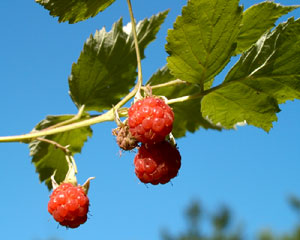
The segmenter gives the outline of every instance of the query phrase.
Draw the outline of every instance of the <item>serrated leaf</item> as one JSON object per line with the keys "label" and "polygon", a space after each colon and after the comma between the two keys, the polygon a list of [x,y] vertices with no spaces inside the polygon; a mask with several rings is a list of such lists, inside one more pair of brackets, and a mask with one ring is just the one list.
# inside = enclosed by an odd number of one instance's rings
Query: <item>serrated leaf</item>
{"label": "serrated leaf", "polygon": [[279,110],[278,103],[283,103],[288,100],[300,99],[300,20],[289,19],[288,22],[281,24],[273,31],[262,36],[259,41],[244,54],[228,74],[223,84],[218,87],[203,98],[202,103],[202,111],[204,116],[208,116],[215,124],[220,123],[227,128],[231,128],[237,123],[245,120],[250,124],[262,128],[268,132],[272,126],[272,122],[277,120],[276,114]]}
{"label": "serrated leaf", "polygon": [[[138,41],[141,55],[142,59],[145,58],[144,51],[144,50],[148,44],[154,40],[155,40],[157,32],[159,31],[160,27],[163,23],[169,12],[169,10],[165,11],[153,16],[149,19],[145,19],[137,23],[136,29],[138,37]],[[128,23],[126,27],[130,29],[130,33],[129,31],[130,36],[130,40],[132,44],[132,48],[134,48],[134,43],[133,34],[131,30],[131,24],[132,23]]]}
{"label": "serrated leaf", "polygon": [[[79,107],[85,104],[85,110],[89,111],[93,110],[101,112],[104,110],[109,109],[124,97],[134,85],[137,73],[136,74],[137,63],[135,49],[131,30],[127,27],[123,28],[122,19],[115,23],[110,33],[104,29],[96,32],[94,36],[91,36],[84,45],[84,48],[79,57],[78,62],[73,64],[71,73],[69,80],[70,95],[74,103]],[[167,14],[167,11],[139,22],[137,29],[141,55],[144,56],[144,50],[149,43],[154,40],[157,33]]]}
{"label": "serrated leaf", "polygon": [[[187,131],[194,132],[201,127],[206,129],[210,129],[221,130],[221,127],[213,125],[212,123],[204,118],[201,113],[200,98],[195,100],[190,100],[186,102],[181,102],[175,103],[171,105],[175,115],[174,123],[172,132],[175,138],[185,137]],[[152,90],[154,95],[159,95],[164,96],[170,99],[193,94],[200,92],[200,88],[197,84],[185,83],[180,84],[161,88],[154,89]],[[169,82],[176,79],[170,73],[169,69],[166,66],[156,72],[149,80],[147,84],[152,86]]]}
{"label": "serrated leaf", "polygon": [[263,92],[275,98],[279,103],[283,103],[288,100],[300,99],[300,18],[296,21],[292,18],[285,23],[281,24],[272,32],[266,34],[250,49],[246,52],[232,69],[226,77],[225,82],[240,81],[259,92]]}
{"label": "serrated leaf", "polygon": [[[53,145],[43,141],[35,140],[29,144],[30,152],[31,157],[32,155],[32,161],[36,168],[36,172],[39,174],[39,178],[41,182],[45,181],[45,183],[50,190],[52,187],[50,178],[56,170],[55,179],[58,183],[64,180],[65,177],[68,170],[68,164],[66,160],[64,152]],[[58,143],[63,146],[69,145],[69,149],[73,154],[80,153],[85,141],[92,136],[92,131],[90,127],[85,127],[76,129],[62,133],[54,134],[43,138],[54,141]],[[41,130],[49,127],[72,118],[75,115],[63,115],[59,116],[48,116],[37,125],[34,130]]]}
{"label": "serrated leaf", "polygon": [[263,129],[268,132],[272,126],[272,122],[277,120],[276,113],[280,111],[276,100],[265,93],[261,93],[245,85],[241,82],[234,82],[224,86],[210,93],[203,98],[201,104],[202,115],[207,117],[215,124],[220,124],[226,128],[234,128],[235,124],[245,121],[249,124]]}
{"label": "serrated leaf", "polygon": [[242,25],[240,32],[238,36],[237,46],[236,53],[237,54],[241,53],[251,47],[251,45],[255,43],[263,34],[275,26],[275,22],[282,16],[299,7],[300,6],[283,6],[270,1],[260,3],[252,6],[246,10],[243,14]]}
{"label": "serrated leaf", "polygon": [[96,16],[99,12],[104,10],[116,0],[96,0],[98,1],[90,0],[36,0],[36,2],[42,5],[45,9],[49,10],[51,15],[55,17],[59,17],[58,21],[63,22],[67,21],[72,24],[80,21],[88,19],[88,18]]}
{"label": "serrated leaf", "polygon": [[229,0],[190,0],[187,5],[182,9],[182,16],[179,16],[174,24],[174,29],[168,31],[166,50],[170,55],[167,59],[169,69],[175,77],[188,82],[202,84],[214,78],[224,67],[228,63],[236,48],[236,39],[240,29],[240,25],[242,17],[242,8],[238,5],[240,1],[236,0],[227,1]]}

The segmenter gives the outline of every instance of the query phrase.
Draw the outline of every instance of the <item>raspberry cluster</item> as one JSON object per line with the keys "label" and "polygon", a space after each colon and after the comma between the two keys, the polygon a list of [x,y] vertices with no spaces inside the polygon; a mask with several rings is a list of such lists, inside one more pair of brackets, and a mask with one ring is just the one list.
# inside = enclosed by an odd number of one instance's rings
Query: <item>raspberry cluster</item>
{"label": "raspberry cluster", "polygon": [[54,190],[50,196],[50,200],[48,204],[48,211],[60,225],[65,226],[71,228],[76,228],[80,225],[86,222],[87,218],[87,215],[89,207],[89,200],[83,188],[79,186],[75,186],[70,183],[63,183]]}
{"label": "raspberry cluster", "polygon": [[172,110],[162,99],[155,97],[146,97],[146,98],[139,100],[130,107],[128,111],[128,119],[129,129],[133,137],[137,139],[139,142],[152,144],[154,143],[163,141],[165,138],[172,130],[174,118],[174,114]]}
{"label": "raspberry cluster", "polygon": [[164,184],[169,182],[172,178],[176,177],[179,169],[181,165],[181,157],[179,152],[175,146],[166,141],[164,141],[159,143],[150,145],[144,144],[140,147],[138,153],[135,157],[134,162],[135,168],[135,172],[140,181],[144,183],[150,183],[155,185],[161,183],[159,184]]}
{"label": "raspberry cluster", "polygon": [[128,123],[130,132],[136,140],[142,143],[134,160],[135,172],[140,181],[144,183],[159,184],[164,184],[168,182],[173,178],[177,176],[181,163],[181,157],[179,152],[175,146],[165,140],[167,135],[172,131],[174,116],[172,109],[160,98],[152,96],[139,100],[130,107],[128,111]]}

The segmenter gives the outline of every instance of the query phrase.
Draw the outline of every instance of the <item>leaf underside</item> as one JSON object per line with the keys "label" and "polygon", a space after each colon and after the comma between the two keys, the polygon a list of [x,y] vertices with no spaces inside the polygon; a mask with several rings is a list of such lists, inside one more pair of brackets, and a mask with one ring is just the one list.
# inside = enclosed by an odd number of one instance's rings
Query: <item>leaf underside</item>
{"label": "leaf underside", "polygon": [[[85,104],[85,110],[90,111],[94,110],[100,112],[109,109],[119,101],[123,97],[127,94],[134,85],[137,74],[136,70],[137,64],[134,42],[130,26],[123,27],[122,19],[113,25],[112,31],[108,32],[104,29],[98,31],[87,40],[81,53],[77,63],[73,64],[71,73],[69,80],[70,96],[78,108]],[[165,11],[154,16],[149,19],[144,19],[137,24],[137,31],[140,50],[142,57],[144,57],[144,51],[148,44],[153,41],[160,27],[167,15],[168,11]]]}
{"label": "leaf underside", "polygon": [[98,1],[92,0],[36,0],[36,2],[43,6],[46,9],[50,11],[50,15],[54,17],[59,17],[58,22],[64,22],[68,21],[70,24],[85,20],[91,17],[95,16],[100,12],[104,10],[116,0],[96,0]]}
{"label": "leaf underside", "polygon": [[[45,183],[50,191],[52,186],[50,177],[55,173],[55,180],[59,183],[65,179],[66,174],[68,170],[68,164],[66,160],[64,152],[53,145],[43,141],[35,140],[29,144],[30,152],[31,157],[32,155],[32,162],[35,166],[41,182],[45,181]],[[69,149],[73,154],[80,153],[85,141],[92,136],[92,131],[90,127],[85,127],[77,129],[44,137],[45,138],[56,142],[63,146],[69,145]],[[60,116],[48,116],[37,125],[34,130],[41,130],[49,127],[61,122],[71,119],[75,115],[62,115]]]}

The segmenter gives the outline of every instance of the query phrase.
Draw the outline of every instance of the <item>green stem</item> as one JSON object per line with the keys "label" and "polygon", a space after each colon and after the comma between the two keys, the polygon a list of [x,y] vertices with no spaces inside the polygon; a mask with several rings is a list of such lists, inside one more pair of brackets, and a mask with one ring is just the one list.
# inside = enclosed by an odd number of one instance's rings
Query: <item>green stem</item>
{"label": "green stem", "polygon": [[78,122],[48,130],[32,132],[27,134],[14,136],[10,136],[0,137],[0,142],[29,142],[38,137],[46,136],[64,132],[72,130],[83,127],[89,126],[98,123],[108,121],[113,121],[114,119],[114,113],[113,109],[112,109],[102,115],[89,119]]}
{"label": "green stem", "polygon": [[134,39],[137,60],[138,76],[138,80],[136,85],[133,90],[111,109],[107,112],[99,116],[73,123],[80,118],[84,108],[80,109],[78,114],[68,122],[63,122],[63,127],[61,123],[60,123],[54,127],[49,127],[49,129],[45,129],[41,131],[32,132],[27,134],[14,136],[8,136],[0,137],[0,142],[25,142],[27,143],[38,137],[46,136],[64,132],[91,125],[107,121],[114,121],[114,112],[127,103],[130,99],[136,95],[139,96],[140,94],[140,89],[142,85],[142,75],[141,58],[139,49],[135,22],[134,18],[131,4],[130,0],[127,0],[128,5],[129,9],[132,27],[132,31]]}
{"label": "green stem", "polygon": [[[151,86],[150,84],[151,89],[155,89],[164,87],[173,86],[181,84],[189,84],[188,82],[178,79],[164,83]],[[143,90],[147,88],[146,87],[142,87]]]}
{"label": "green stem", "polygon": [[166,103],[170,105],[171,104],[177,103],[179,102],[183,102],[194,99],[199,99],[203,97],[204,95],[201,93],[197,93],[199,94],[185,96],[177,98],[167,100]]}
{"label": "green stem", "polygon": [[54,145],[55,148],[58,148],[62,150],[65,154],[70,155],[71,153],[69,149],[68,148],[63,146],[56,142],[55,141],[40,137],[39,137],[37,138],[36,139],[36,140],[48,143]]}
{"label": "green stem", "polygon": [[142,74],[141,57],[138,42],[137,34],[136,29],[136,25],[133,13],[131,2],[130,0],[127,0],[130,16],[132,28],[132,32],[133,34],[135,47],[137,60],[138,76],[138,78],[137,83],[135,87],[136,91],[135,94],[137,98],[139,98],[141,97],[140,93],[140,89],[142,85],[143,80],[142,78]]}
{"label": "green stem", "polygon": [[211,88],[202,92],[192,95],[189,95],[177,98],[171,99],[165,102],[168,104],[172,104],[180,102],[184,102],[190,100],[196,99],[200,99],[204,97],[206,95],[224,86],[223,82],[222,84],[219,85]]}
{"label": "green stem", "polygon": [[56,128],[62,126],[70,124],[75,122],[81,118],[84,111],[85,105],[82,105],[79,109],[77,114],[72,118],[62,122],[56,124],[49,127],[45,129],[43,129],[43,131]]}

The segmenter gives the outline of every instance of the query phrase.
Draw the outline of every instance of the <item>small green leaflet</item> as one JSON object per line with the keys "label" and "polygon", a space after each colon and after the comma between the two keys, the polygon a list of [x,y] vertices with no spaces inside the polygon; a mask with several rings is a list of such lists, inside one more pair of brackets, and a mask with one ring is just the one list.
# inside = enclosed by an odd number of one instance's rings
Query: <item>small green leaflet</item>
{"label": "small green leaflet", "polygon": [[[39,175],[40,181],[44,181],[50,191],[52,187],[50,178],[53,174],[56,170],[55,179],[58,183],[64,180],[68,169],[68,164],[66,160],[64,152],[60,149],[55,148],[54,145],[41,141],[35,140],[29,144],[30,152],[31,157],[32,155],[32,161],[34,164]],[[45,138],[56,142],[63,146],[70,145],[69,149],[73,154],[80,153],[85,141],[92,136],[92,131],[90,127],[85,127],[77,129],[66,132],[48,136]],[[71,119],[75,115],[62,115],[60,116],[48,116],[37,125],[34,130],[41,130],[49,127],[61,122]]]}
{"label": "small green leaflet", "polygon": [[[174,123],[172,132],[175,138],[179,138],[185,136],[187,131],[194,132],[201,127],[206,129],[210,129],[221,130],[221,127],[214,125],[204,118],[201,113],[200,98],[195,100],[191,100],[184,102],[175,103],[171,105],[175,115]],[[194,94],[199,92],[201,90],[197,84],[188,83],[182,84],[182,83],[174,86],[162,87],[164,88],[153,89],[153,94],[157,95],[161,95],[171,99],[183,96]],[[147,83],[151,86],[155,85],[169,82],[176,79],[170,74],[168,67],[163,67],[154,74]]]}
{"label": "small green leaflet", "polygon": [[270,1],[266,1],[252,6],[243,13],[242,26],[237,40],[237,44],[236,54],[241,53],[251,47],[251,45],[255,43],[263,34],[275,26],[276,20],[282,16],[299,7],[300,6],[283,6]]}
{"label": "small green leaflet", "polygon": [[98,1],[92,0],[36,0],[36,2],[42,5],[46,9],[50,11],[50,15],[55,17],[59,17],[58,22],[65,22],[67,21],[72,24],[81,21],[88,19],[88,18],[96,16],[99,12],[104,10],[116,0],[96,0]]}
{"label": "small green leaflet", "polygon": [[202,101],[202,111],[204,116],[208,116],[215,124],[220,123],[227,128],[231,128],[238,122],[246,120],[248,124],[262,128],[266,131],[270,130],[272,126],[272,122],[277,120],[276,114],[279,110],[278,103],[283,103],[288,100],[300,99],[300,19],[295,21],[291,18],[285,23],[281,24],[273,31],[262,36],[255,45],[242,55],[240,59],[228,74],[224,82],[213,91],[204,97]]}
{"label": "small green leaflet", "polygon": [[174,29],[168,31],[166,50],[170,55],[167,59],[169,69],[175,77],[185,81],[202,85],[206,82],[212,79],[226,66],[234,52],[236,47],[236,41],[240,28],[242,17],[242,9],[239,5],[239,0],[190,0],[187,5],[182,9],[182,16],[179,16],[174,24]]}
{"label": "small green leaflet", "polygon": [[[109,109],[124,97],[134,85],[137,74],[136,70],[137,64],[135,49],[130,24],[123,28],[122,19],[113,25],[112,31],[108,32],[104,29],[98,31],[86,41],[77,63],[73,64],[71,73],[69,80],[70,96],[78,108],[85,104],[85,110],[90,111],[94,110],[101,112],[104,110]],[[137,24],[137,31],[141,55],[144,56],[144,50],[149,43],[154,40],[157,33],[160,27],[167,15],[168,11],[166,11],[153,16],[149,19],[145,19]]]}

